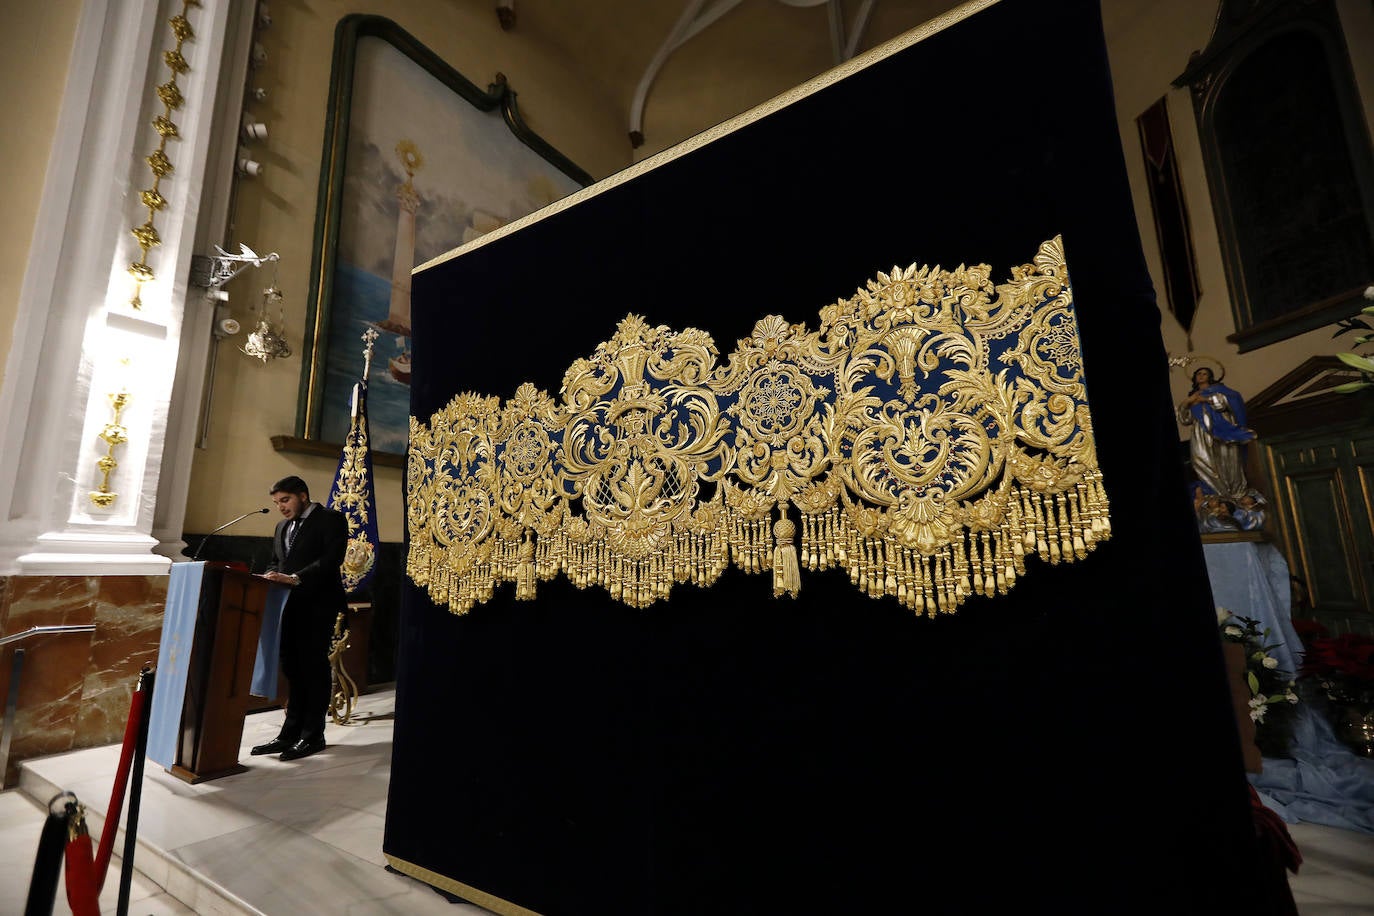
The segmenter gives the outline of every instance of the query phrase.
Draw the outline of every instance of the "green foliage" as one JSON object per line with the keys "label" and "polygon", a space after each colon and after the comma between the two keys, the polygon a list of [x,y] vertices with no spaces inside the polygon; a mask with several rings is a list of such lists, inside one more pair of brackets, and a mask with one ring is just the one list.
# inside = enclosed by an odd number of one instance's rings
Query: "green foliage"
{"label": "green foliage", "polygon": [[[1374,359],[1367,355],[1352,351],[1336,353],[1337,357],[1344,363],[1360,373],[1361,379],[1336,386],[1333,390],[1338,393],[1349,394],[1374,387]],[[1348,333],[1363,331],[1369,332],[1374,331],[1374,327],[1368,320],[1359,317],[1341,318],[1337,323],[1338,328],[1332,336],[1336,338]],[[1374,333],[1365,333],[1353,340],[1357,348],[1368,344],[1374,340]],[[1367,306],[1361,310],[1361,315],[1374,316],[1374,306]],[[1374,285],[1365,290],[1364,295],[1365,299],[1374,299]]]}

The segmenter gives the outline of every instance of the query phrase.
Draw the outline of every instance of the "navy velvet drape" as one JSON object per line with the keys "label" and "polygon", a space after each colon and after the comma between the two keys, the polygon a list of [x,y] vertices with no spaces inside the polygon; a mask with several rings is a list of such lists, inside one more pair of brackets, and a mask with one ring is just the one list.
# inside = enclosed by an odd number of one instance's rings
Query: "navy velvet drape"
{"label": "navy velvet drape", "polygon": [[955,615],[933,621],[859,594],[842,574],[805,574],[799,600],[773,600],[768,577],[731,573],[709,591],[679,584],[668,603],[636,611],[560,579],[540,585],[536,602],[515,602],[511,585],[464,617],[452,615],[408,584],[400,624],[395,745],[384,849],[392,856],[548,916],[956,912],[1266,912],[1254,895],[1256,853],[1245,780],[1200,546],[1180,472],[1155,295],[1141,255],[1096,1],[1008,0],[722,138],[414,277],[412,414],[424,420],[464,389],[508,397],[527,379],[556,394],[569,362],[592,351],[630,311],[654,324],[707,329],[725,352],[766,313],[815,326],[819,309],[895,265],[989,263],[997,280],[1033,256],[1040,241],[1062,233],[1076,298],[1088,387],[1115,533],[1084,562],[1052,566],[1034,561],[1008,597],[971,600]]}

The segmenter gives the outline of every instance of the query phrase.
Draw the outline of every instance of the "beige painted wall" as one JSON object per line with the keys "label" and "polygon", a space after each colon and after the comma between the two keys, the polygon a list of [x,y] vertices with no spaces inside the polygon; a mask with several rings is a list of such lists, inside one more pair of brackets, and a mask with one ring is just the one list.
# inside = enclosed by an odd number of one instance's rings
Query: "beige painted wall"
{"label": "beige painted wall", "polygon": [[[243,333],[220,344],[207,448],[197,451],[184,530],[201,533],[258,505],[266,505],[269,483],[292,472],[306,479],[316,499],[326,498],[338,459],[273,451],[269,437],[294,434],[320,165],[335,25],[347,13],[374,13],[392,18],[475,84],[483,87],[502,71],[519,94],[520,109],[530,127],[598,179],[629,164],[630,151],[621,116],[608,101],[593,96],[572,71],[515,31],[501,32],[491,3],[413,0],[403,5],[379,0],[306,0],[272,4],[273,24],[258,35],[269,61],[249,81],[268,90],[268,99],[247,109],[269,127],[269,140],[252,151],[265,168],[260,178],[241,181],[229,248],[242,241],[261,253],[276,251],[281,255],[279,271],[288,341],[296,355],[265,365],[238,352]],[[402,540],[402,470],[381,467],[377,471],[379,529],[384,542]],[[269,269],[246,272],[228,286],[236,317],[247,325],[249,302],[258,303]],[[234,529],[239,535],[270,535],[276,515],[251,518]]]}
{"label": "beige painted wall", "polygon": [[[827,9],[823,6],[781,9],[777,2],[743,4],[673,52],[653,82],[646,103],[643,122],[644,145],[634,151],[637,162],[732,117],[764,103],[835,66]],[[964,4],[947,0],[883,0],[874,6],[855,52],[861,54]],[[851,29],[859,4],[848,2],[845,6],[845,29]],[[800,29],[783,33],[771,26],[783,18]],[[628,111],[634,86],[625,86],[625,94],[616,100]]]}
{"label": "beige painted wall", "polygon": [[4,167],[0,171],[0,200],[4,200],[7,231],[0,234],[0,368],[12,348],[19,297],[53,141],[82,0],[47,0],[41,3],[6,4],[0,36],[0,83],[10,90],[0,94],[0,124],[4,124]]}
{"label": "beige painted wall", "polygon": [[[1186,197],[1202,291],[1192,329],[1192,352],[1211,354],[1226,365],[1226,382],[1248,399],[1309,358],[1349,348],[1348,338],[1333,342],[1330,328],[1321,328],[1241,355],[1226,338],[1235,329],[1218,238],[1189,91],[1171,89],[1171,83],[1184,69],[1191,53],[1207,46],[1217,5],[1189,0],[1103,0],[1104,14],[1124,152],[1129,172],[1143,246],[1162,310],[1162,333],[1167,351],[1176,357],[1190,352],[1184,330],[1167,310],[1163,295],[1163,273],[1150,210],[1147,179],[1135,118],[1166,92],[1184,192]],[[1368,122],[1374,125],[1374,11],[1368,3],[1338,2]],[[1174,369],[1170,374],[1175,404],[1187,396],[1189,371]]]}

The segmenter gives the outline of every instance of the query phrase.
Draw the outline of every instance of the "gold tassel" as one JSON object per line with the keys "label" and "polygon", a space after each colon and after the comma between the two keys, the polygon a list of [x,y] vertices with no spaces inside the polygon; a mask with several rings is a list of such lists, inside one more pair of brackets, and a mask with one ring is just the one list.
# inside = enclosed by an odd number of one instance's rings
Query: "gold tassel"
{"label": "gold tassel", "polygon": [[1024,560],[1025,550],[1025,520],[1021,510],[1021,502],[1014,494],[1010,501],[1009,538],[1011,546],[1012,560],[1016,573],[1021,574],[1025,572]]}
{"label": "gold tassel", "polygon": [[1050,560],[1050,550],[1047,540],[1047,530],[1043,502],[1041,495],[1032,491],[1029,495],[1029,500],[1033,510],[1034,522],[1035,546],[1036,554],[1043,560]]}
{"label": "gold tassel", "polygon": [[882,541],[883,555],[882,561],[883,567],[882,572],[884,594],[891,596],[896,595],[898,591],[898,570],[899,559],[893,556],[893,552],[897,549],[889,536]]}
{"label": "gold tassel", "polygon": [[875,539],[869,539],[870,554],[868,564],[868,592],[871,596],[878,597],[883,594],[883,571],[882,542]]}
{"label": "gold tassel", "polygon": [[952,574],[955,580],[954,586],[957,599],[961,601],[970,595],[969,562],[966,553],[965,535],[961,531],[956,537],[954,548],[956,552],[956,565]]}
{"label": "gold tassel", "polygon": [[446,568],[431,570],[429,587],[432,598],[435,603],[440,605],[449,603],[448,577],[446,573]]}
{"label": "gold tassel", "polygon": [[1088,549],[1086,540],[1091,538],[1090,528],[1084,523],[1081,498],[1083,491],[1083,485],[1078,483],[1069,498],[1069,507],[1072,520],[1073,542],[1073,551],[1075,558],[1082,559],[1086,556]]}
{"label": "gold tassel", "polygon": [[1067,497],[1065,493],[1058,493],[1056,497],[1056,517],[1059,528],[1061,558],[1067,562],[1074,556],[1070,515],[1068,510]]}
{"label": "gold tassel", "polygon": [[934,610],[938,603],[934,594],[933,583],[926,574],[926,557],[918,553],[914,558],[915,587],[912,591],[912,607],[924,617],[934,617]]}
{"label": "gold tassel", "polygon": [[849,537],[851,542],[849,546],[850,548],[847,552],[849,559],[844,565],[850,574],[851,584],[855,585],[859,585],[860,579],[860,569],[862,565],[862,558],[859,554],[857,537],[854,532],[850,532]]}
{"label": "gold tassel", "polygon": [[908,605],[909,597],[914,586],[911,551],[906,548],[898,548],[898,560],[896,597],[900,604]]}
{"label": "gold tassel", "polygon": [[982,594],[992,597],[996,592],[996,584],[994,572],[995,562],[992,552],[990,537],[988,531],[984,530],[980,533],[982,566],[984,577]]}
{"label": "gold tassel", "polygon": [[840,507],[833,505],[826,520],[827,532],[826,539],[834,559],[838,564],[843,566],[848,558],[846,542],[839,535],[842,517]]}
{"label": "gold tassel", "polygon": [[959,581],[955,573],[955,548],[950,545],[945,545],[944,551],[940,551],[940,609],[950,611],[959,606]]}
{"label": "gold tassel", "polygon": [[773,554],[773,597],[780,597],[785,594],[794,598],[800,591],[800,579],[796,549],[793,542],[796,532],[796,526],[787,515],[787,502],[780,502],[781,518],[773,525],[773,531],[776,541]]}
{"label": "gold tassel", "polygon": [[1037,534],[1036,515],[1033,502],[1034,494],[1018,486],[1017,490],[1021,498],[1023,526],[1023,554],[1036,551],[1037,547]]}
{"label": "gold tassel", "polygon": [[1097,540],[1108,540],[1111,536],[1111,529],[1109,513],[1109,504],[1105,490],[1103,486],[1100,472],[1093,471],[1091,477],[1091,494],[1093,509],[1094,522],[1096,526]]}
{"label": "gold tassel", "polygon": [[536,573],[534,560],[536,551],[536,546],[527,531],[525,538],[520,542],[518,550],[518,565],[516,573],[516,600],[533,600],[535,596],[535,583]]}

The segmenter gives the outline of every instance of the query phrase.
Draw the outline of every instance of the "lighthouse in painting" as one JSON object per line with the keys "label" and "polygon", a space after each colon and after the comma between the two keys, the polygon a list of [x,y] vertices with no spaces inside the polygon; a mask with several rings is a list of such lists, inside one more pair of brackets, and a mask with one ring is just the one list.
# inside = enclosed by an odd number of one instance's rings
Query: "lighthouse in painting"
{"label": "lighthouse in painting", "polygon": [[414,174],[423,166],[424,158],[411,140],[401,140],[395,148],[407,178],[398,188],[396,194],[399,207],[392,270],[390,302],[387,318],[375,326],[380,330],[396,336],[398,353],[389,359],[389,372],[397,381],[408,384],[410,377],[410,355],[411,315],[410,311],[411,273],[414,263],[415,239],[415,215],[420,203],[412,181]]}

